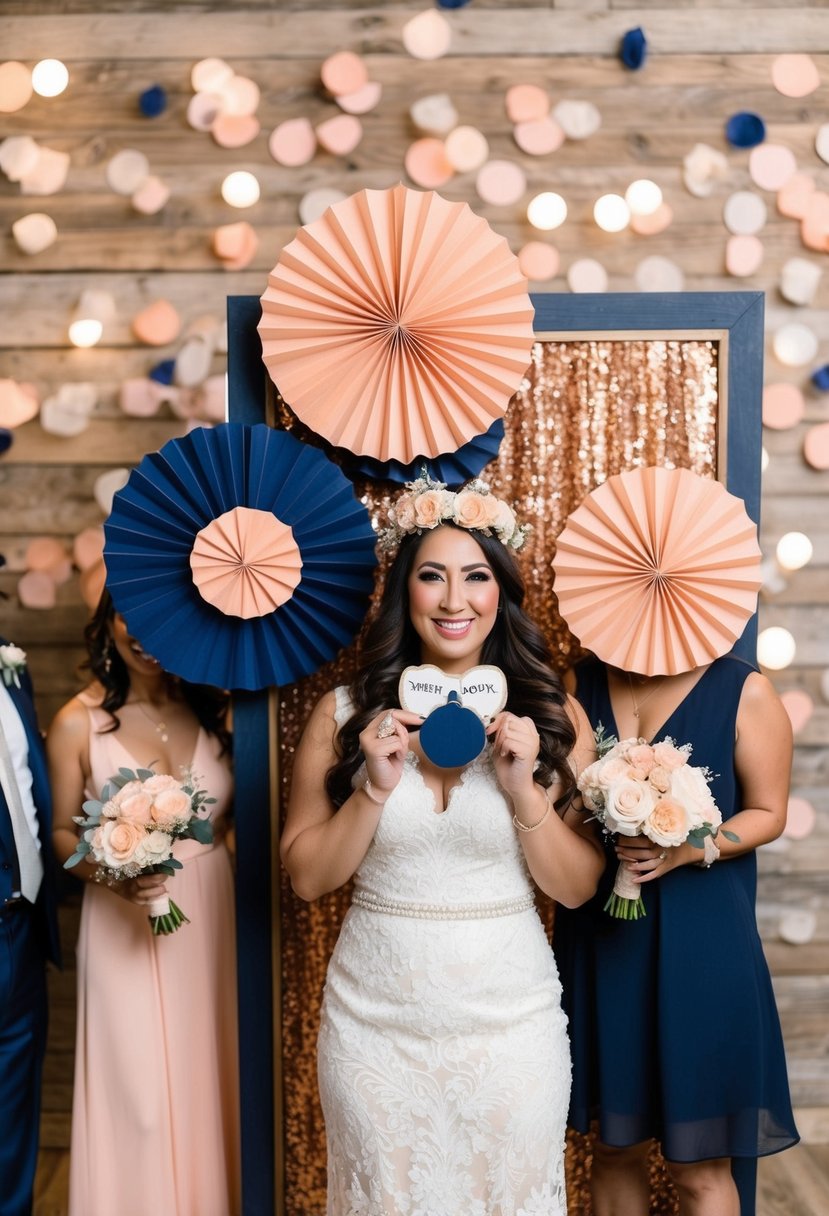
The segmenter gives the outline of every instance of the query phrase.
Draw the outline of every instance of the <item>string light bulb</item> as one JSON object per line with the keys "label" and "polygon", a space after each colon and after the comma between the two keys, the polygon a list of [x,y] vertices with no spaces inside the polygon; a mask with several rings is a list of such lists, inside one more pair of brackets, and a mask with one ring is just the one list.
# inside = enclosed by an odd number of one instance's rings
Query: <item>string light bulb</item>
{"label": "string light bulb", "polygon": [[32,70],[32,87],[37,94],[43,97],[49,98],[57,96],[64,92],[69,82],[69,74],[67,68],[59,59],[45,59],[38,62]]}
{"label": "string light bulb", "polygon": [[235,171],[227,176],[222,183],[221,192],[223,200],[230,205],[239,208],[245,208],[253,205],[260,199],[260,186],[257,178],[251,173],[247,171]]}
{"label": "string light bulb", "polygon": [[794,571],[802,568],[812,559],[813,547],[811,540],[803,532],[793,531],[781,536],[776,548],[776,556],[778,564],[785,570]]}
{"label": "string light bulb", "polygon": [[594,219],[598,227],[607,232],[612,233],[621,231],[629,224],[631,212],[627,202],[620,195],[612,194],[607,194],[600,197],[594,205]]}
{"label": "string light bulb", "polygon": [[638,179],[630,184],[625,193],[625,201],[632,215],[643,216],[650,215],[656,212],[662,204],[663,198],[662,192],[659,186],[649,179]]}
{"label": "string light bulb", "polygon": [[780,671],[791,664],[796,654],[796,645],[793,636],[787,629],[777,626],[772,626],[760,632],[757,643],[757,657],[760,665],[774,671]]}
{"label": "string light bulb", "polygon": [[542,231],[550,231],[560,226],[567,217],[567,206],[565,200],[555,192],[544,192],[537,195],[530,201],[527,211],[527,218],[532,226]]}

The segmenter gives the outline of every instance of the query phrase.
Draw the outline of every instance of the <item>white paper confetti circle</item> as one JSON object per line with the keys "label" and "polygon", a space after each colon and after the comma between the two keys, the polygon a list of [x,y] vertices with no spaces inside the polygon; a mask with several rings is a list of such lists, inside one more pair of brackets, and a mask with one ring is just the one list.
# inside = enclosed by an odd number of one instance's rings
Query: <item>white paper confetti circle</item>
{"label": "white paper confetti circle", "polygon": [[606,292],[608,285],[608,275],[603,265],[594,259],[585,258],[578,260],[571,265],[567,273],[567,281],[571,291],[575,293],[597,293]]}
{"label": "white paper confetti circle", "polygon": [[301,223],[307,225],[320,218],[329,207],[343,200],[347,197],[343,191],[333,188],[321,187],[305,194],[300,200],[298,210]]}
{"label": "white paper confetti circle", "polygon": [[773,345],[775,356],[787,366],[804,366],[811,363],[817,355],[819,343],[816,335],[809,327],[801,323],[790,323],[780,327],[774,334]]}
{"label": "white paper confetti circle", "polygon": [[748,191],[737,191],[725,201],[723,216],[726,228],[735,235],[754,235],[762,229],[766,221],[767,213],[766,204],[760,196]]}
{"label": "white paper confetti circle", "polygon": [[149,163],[147,157],[140,151],[133,149],[124,149],[112,157],[107,166],[106,173],[107,182],[112,190],[119,194],[128,196],[133,194],[144,182],[149,175]]}
{"label": "white paper confetti circle", "polygon": [[451,44],[451,28],[447,19],[433,9],[428,9],[418,14],[405,24],[402,31],[402,39],[405,50],[414,58],[425,60],[434,60],[446,54]]}
{"label": "white paper confetti circle", "polygon": [[819,129],[816,136],[815,147],[818,155],[824,162],[829,163],[829,123],[824,123]]}
{"label": "white paper confetti circle", "polygon": [[643,259],[636,268],[634,275],[634,280],[638,289],[643,292],[680,292],[684,290],[685,283],[683,271],[676,263],[669,259],[659,256],[652,256]]}
{"label": "white paper confetti circle", "polygon": [[561,128],[567,138],[574,140],[583,140],[595,133],[601,125],[601,114],[592,102],[573,100],[563,100],[556,105],[553,111],[553,117]]}
{"label": "white paper confetti circle", "polygon": [[783,297],[790,303],[797,305],[806,305],[813,301],[823,272],[819,266],[805,258],[795,257],[787,260],[781,270],[780,290]]}

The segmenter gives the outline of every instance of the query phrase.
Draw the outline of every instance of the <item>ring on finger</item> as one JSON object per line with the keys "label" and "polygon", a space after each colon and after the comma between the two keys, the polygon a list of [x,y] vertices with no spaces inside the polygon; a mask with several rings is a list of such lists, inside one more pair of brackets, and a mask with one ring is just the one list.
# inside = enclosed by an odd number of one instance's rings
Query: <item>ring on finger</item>
{"label": "ring on finger", "polygon": [[387,712],[381,720],[378,726],[377,735],[378,738],[388,738],[396,733],[395,721],[391,712]]}
{"label": "ring on finger", "polygon": [[663,850],[658,854],[658,859],[660,862],[665,860],[667,857],[667,850]]}

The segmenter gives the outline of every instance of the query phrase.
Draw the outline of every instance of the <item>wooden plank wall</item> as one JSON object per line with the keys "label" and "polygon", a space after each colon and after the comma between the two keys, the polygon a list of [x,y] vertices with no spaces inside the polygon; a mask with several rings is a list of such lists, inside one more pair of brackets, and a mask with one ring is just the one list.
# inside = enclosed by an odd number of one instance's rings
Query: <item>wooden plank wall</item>
{"label": "wooden plank wall", "polygon": [[[450,93],[462,121],[484,130],[495,156],[519,162],[528,174],[527,200],[540,189],[556,189],[567,197],[571,219],[552,236],[565,270],[579,256],[597,257],[610,273],[610,290],[632,290],[635,265],[651,253],[672,257],[684,271],[687,290],[765,289],[769,330],[795,318],[813,327],[822,342],[816,364],[829,361],[829,277],[825,276],[812,307],[792,308],[778,293],[781,266],[793,255],[824,265],[826,256],[803,250],[795,221],[778,216],[770,194],[763,266],[751,279],[735,280],[724,273],[723,201],[732,190],[751,187],[746,153],[728,149],[723,124],[735,110],[754,110],[766,119],[769,139],[792,148],[800,166],[826,188],[829,170],[816,156],[813,141],[829,100],[829,53],[814,53],[824,84],[800,101],[784,98],[772,88],[769,69],[777,53],[829,49],[829,9],[825,1],[735,0],[523,0],[477,0],[447,15],[455,32],[450,56],[433,62],[416,62],[402,50],[400,27],[428,1],[394,4],[317,0],[245,0],[244,4],[151,0],[0,0],[0,57],[32,64],[43,56],[63,58],[72,81],[62,99],[33,98],[20,113],[0,116],[0,135],[25,134],[72,155],[67,185],[56,197],[22,198],[18,186],[0,176],[0,376],[35,382],[43,399],[65,381],[93,381],[101,393],[90,429],[72,441],[48,436],[35,421],[18,430],[13,448],[0,461],[0,550],[8,561],[0,576],[0,630],[28,650],[45,721],[75,688],[84,613],[76,577],[60,588],[58,607],[46,612],[25,611],[14,598],[26,543],[44,533],[70,541],[76,532],[103,519],[91,490],[100,472],[133,462],[184,428],[166,409],[150,420],[128,419],[118,409],[118,384],[176,353],[180,343],[155,351],[134,341],[129,319],[158,296],[171,299],[188,325],[206,313],[222,317],[227,293],[261,294],[268,270],[298,225],[297,201],[312,187],[386,187],[404,178],[403,154],[413,135],[406,113],[413,98],[441,90]],[[804,1131],[814,1140],[829,1140],[829,1022],[826,1017],[829,989],[829,708],[819,684],[829,660],[829,474],[809,470],[800,454],[807,426],[829,419],[829,398],[809,390],[806,419],[798,428],[765,435],[771,461],[764,479],[762,540],[770,553],[783,532],[802,528],[814,541],[814,561],[762,606],[762,625],[785,624],[798,640],[796,663],[775,680],[780,688],[807,688],[818,708],[798,739],[793,789],[818,809],[818,827],[807,840],[786,842],[763,855],[759,917],[776,978]],[[363,143],[345,159],[319,152],[304,169],[282,169],[268,155],[267,136],[285,118],[305,115],[316,122],[337,112],[318,86],[323,57],[342,47],[361,52],[384,91],[381,105],[365,118]],[[186,124],[191,66],[203,56],[222,56],[260,85],[262,134],[248,147],[226,152]],[[553,97],[592,100],[602,113],[602,129],[585,143],[569,142],[550,158],[526,158],[513,144],[503,105],[504,89],[520,80],[544,85]],[[595,197],[645,174],[658,182],[675,213],[674,225],[659,237],[602,234],[590,218]],[[106,185],[105,167],[114,152],[139,147],[173,193],[158,216],[142,217]],[[68,347],[66,325],[83,289],[111,290],[119,310],[100,347],[83,352]],[[242,217],[253,223],[261,242],[255,262],[243,272],[225,273],[210,251],[212,230]],[[681,159],[699,141],[727,152],[729,177],[708,199],[696,199],[682,186]],[[524,220],[524,207],[487,207],[477,196],[469,173],[443,187],[446,198],[466,200],[517,248],[537,235]],[[11,222],[34,209],[50,213],[59,228],[58,242],[34,258],[20,253],[11,237]],[[242,214],[221,201],[220,182],[231,168],[250,168],[262,182],[262,201]],[[779,939],[780,913],[793,907],[815,911],[818,931],[810,944],[792,947]],[[615,53],[624,30],[640,25],[649,39],[649,60],[638,74],[625,71]],[[152,121],[139,115],[137,95],[154,83],[167,89],[169,109]],[[768,354],[767,379],[806,383],[810,369],[785,370]],[[563,275],[534,289],[567,291]]]}

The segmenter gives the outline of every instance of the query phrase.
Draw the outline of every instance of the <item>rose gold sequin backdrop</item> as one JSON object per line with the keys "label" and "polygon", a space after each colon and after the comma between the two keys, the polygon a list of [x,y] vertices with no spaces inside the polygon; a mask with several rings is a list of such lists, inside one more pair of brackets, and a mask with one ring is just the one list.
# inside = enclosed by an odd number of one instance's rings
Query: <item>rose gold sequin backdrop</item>
{"label": "rose gold sequin backdrop", "polygon": [[[638,465],[657,464],[690,468],[702,475],[715,476],[718,387],[716,345],[708,341],[584,340],[536,342],[531,366],[507,413],[505,437],[498,456],[482,474],[534,529],[519,556],[527,582],[527,608],[546,631],[562,669],[579,656],[578,646],[558,616],[550,569],[557,536],[565,520],[587,492],[613,474]],[[322,1216],[325,1210],[325,1136],[317,1093],[315,1047],[319,1006],[327,963],[350,899],[346,889],[310,905],[296,899],[282,873],[283,1049],[287,1216]],[[280,755],[283,804],[289,784],[293,753],[312,706],[326,690],[351,678],[354,648],[298,685],[281,690]],[[569,1154],[570,1216],[587,1216],[590,1208],[588,1196],[589,1140],[572,1136]],[[652,1164],[656,1204],[651,1213],[675,1213],[676,1203],[656,1153]],[[387,483],[357,483],[372,514],[382,517],[390,499]],[[314,442],[283,405],[278,407],[278,424]]]}

